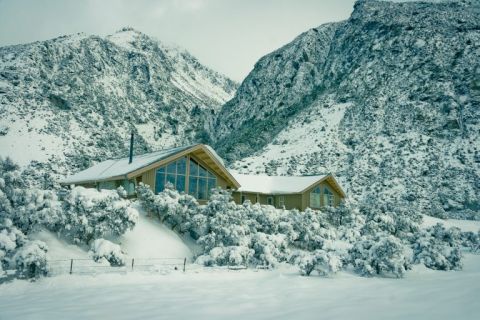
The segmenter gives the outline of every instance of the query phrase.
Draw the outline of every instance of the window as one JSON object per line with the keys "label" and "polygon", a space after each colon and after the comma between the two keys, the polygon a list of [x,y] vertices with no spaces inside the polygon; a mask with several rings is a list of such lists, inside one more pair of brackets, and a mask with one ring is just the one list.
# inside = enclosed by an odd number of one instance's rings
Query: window
{"label": "window", "polygon": [[321,191],[320,187],[317,186],[317,187],[313,189],[310,193],[310,207],[313,208],[319,208],[321,207],[320,198]]}
{"label": "window", "polygon": [[268,198],[267,196],[267,204],[269,205],[273,205],[274,201],[273,202],[273,197],[269,196]]}
{"label": "window", "polygon": [[133,181],[134,180],[123,180],[121,185],[125,190],[129,196],[134,194],[135,192],[135,185]]}
{"label": "window", "polygon": [[190,170],[189,183],[189,194],[195,197],[200,200],[204,200],[208,199],[211,193],[211,189],[216,188],[216,176],[201,165],[193,159],[190,159],[189,170]]}
{"label": "window", "polygon": [[285,196],[279,196],[279,208],[284,208],[285,206]]}
{"label": "window", "polygon": [[333,206],[334,204],[334,197],[333,193],[328,187],[324,187],[324,205],[327,206]]}
{"label": "window", "polygon": [[181,192],[185,192],[186,182],[186,166],[187,160],[185,156],[179,159],[157,169],[156,172],[155,193],[158,193],[164,190],[167,183],[169,183],[177,190]]}

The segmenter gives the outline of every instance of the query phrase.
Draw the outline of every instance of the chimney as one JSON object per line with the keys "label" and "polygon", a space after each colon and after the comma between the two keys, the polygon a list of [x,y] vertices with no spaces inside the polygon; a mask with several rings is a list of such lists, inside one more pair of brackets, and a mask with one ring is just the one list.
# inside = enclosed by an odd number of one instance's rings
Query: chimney
{"label": "chimney", "polygon": [[133,159],[133,151],[134,137],[134,133],[132,132],[131,134],[130,145],[129,160],[129,164],[131,164]]}

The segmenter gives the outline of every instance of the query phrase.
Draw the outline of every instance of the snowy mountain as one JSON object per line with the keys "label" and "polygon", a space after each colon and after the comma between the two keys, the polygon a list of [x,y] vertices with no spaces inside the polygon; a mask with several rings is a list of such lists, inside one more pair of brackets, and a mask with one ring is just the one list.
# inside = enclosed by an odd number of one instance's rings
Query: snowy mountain
{"label": "snowy mountain", "polygon": [[387,211],[400,205],[439,216],[479,217],[480,200],[480,4],[475,1],[420,2],[394,3],[379,1],[358,1],[348,21],[323,25],[303,33],[290,43],[259,60],[254,69],[240,86],[234,98],[227,103],[217,117],[215,144],[220,154],[226,157],[238,171],[274,174],[313,174],[334,173],[347,189],[350,197],[363,203],[386,200]]}
{"label": "snowy mountain", "polygon": [[0,48],[0,156],[9,156],[24,165],[36,159],[36,167],[49,167],[49,171],[62,175],[89,166],[91,162],[127,155],[130,131],[136,132],[135,148],[137,153],[160,149],[164,147],[187,144],[200,139],[203,132],[209,128],[213,114],[217,112],[225,101],[231,98],[237,87],[236,83],[204,66],[194,57],[184,50],[164,44],[130,28],[125,28],[110,36],[102,37],[79,34],[60,37],[52,40]]}

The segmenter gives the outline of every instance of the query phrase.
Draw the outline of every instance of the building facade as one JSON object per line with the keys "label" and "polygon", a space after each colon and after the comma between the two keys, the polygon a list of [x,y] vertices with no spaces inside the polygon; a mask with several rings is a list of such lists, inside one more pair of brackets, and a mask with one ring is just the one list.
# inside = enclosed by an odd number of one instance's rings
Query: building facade
{"label": "building facade", "polygon": [[231,189],[233,198],[236,203],[242,203],[247,200],[251,202],[274,206],[280,208],[303,210],[308,207],[315,209],[324,206],[337,206],[346,196],[332,175],[320,176],[285,177],[256,176],[252,175],[232,175],[225,167],[223,161],[211,147],[201,144],[168,149],[135,157],[107,160],[67,178],[60,182],[64,185],[77,185],[101,189],[114,189],[123,186],[129,196],[135,196],[137,186],[141,183],[147,185],[156,193],[162,192],[169,183],[177,190],[194,196],[200,203],[204,203],[208,200],[213,188]]}

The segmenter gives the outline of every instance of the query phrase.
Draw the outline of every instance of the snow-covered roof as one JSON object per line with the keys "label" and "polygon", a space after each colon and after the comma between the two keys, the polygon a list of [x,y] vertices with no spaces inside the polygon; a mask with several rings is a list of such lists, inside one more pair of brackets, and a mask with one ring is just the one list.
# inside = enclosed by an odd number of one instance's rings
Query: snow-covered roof
{"label": "snow-covered roof", "polygon": [[[73,184],[85,182],[89,182],[107,180],[111,178],[124,175],[147,166],[158,161],[166,158],[195,146],[196,145],[188,145],[190,146],[179,147],[167,149],[151,153],[135,156],[134,156],[131,164],[129,164],[129,157],[124,158],[104,161],[93,166],[87,169],[68,177],[59,182],[63,184]],[[214,155],[217,157],[216,152]]]}
{"label": "snow-covered roof", "polygon": [[256,175],[246,175],[233,173],[235,174],[232,174],[241,186],[237,191],[246,192],[251,192],[267,194],[280,194],[297,193],[301,192],[313,184],[324,179],[329,175],[301,176],[278,176]]}

